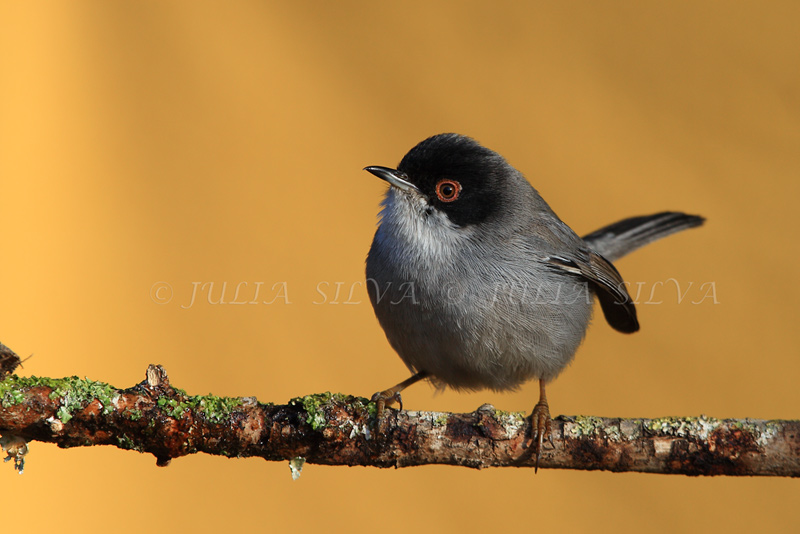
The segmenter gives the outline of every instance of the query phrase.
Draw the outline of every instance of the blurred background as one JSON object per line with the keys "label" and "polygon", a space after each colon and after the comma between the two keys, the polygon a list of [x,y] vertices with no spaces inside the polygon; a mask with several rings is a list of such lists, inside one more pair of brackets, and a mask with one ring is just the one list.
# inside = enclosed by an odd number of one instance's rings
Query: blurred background
{"label": "blurred background", "polygon": [[[411,146],[434,133],[453,131],[472,136],[522,170],[562,219],[581,235],[621,218],[669,209],[705,215],[707,226],[671,237],[618,262],[622,275],[638,287],[640,333],[620,336],[598,317],[574,362],[547,390],[553,414],[800,418],[798,299],[800,136],[800,4],[793,2],[432,3],[124,2],[3,3],[0,9],[0,296],[0,340],[28,360],[19,374],[89,377],[126,388],[142,380],[148,363],[164,364],[174,385],[194,394],[248,396],[281,404],[298,395],[329,391],[368,396],[408,377],[373,316],[363,285],[365,261],[385,184],[360,169],[367,165],[394,166]],[[792,480],[711,478],[520,469],[471,470],[441,466],[388,470],[307,465],[294,483],[287,464],[194,455],[158,469],[153,457],[105,447],[64,450],[34,441],[23,477],[0,463],[4,530],[44,531],[79,510],[78,530],[148,519],[151,531],[239,529],[458,532],[492,528],[593,532],[758,530],[789,532],[800,489]],[[487,401],[502,409],[529,412],[538,397],[535,383],[515,392],[458,394],[418,385],[403,394],[407,410],[471,411]]]}

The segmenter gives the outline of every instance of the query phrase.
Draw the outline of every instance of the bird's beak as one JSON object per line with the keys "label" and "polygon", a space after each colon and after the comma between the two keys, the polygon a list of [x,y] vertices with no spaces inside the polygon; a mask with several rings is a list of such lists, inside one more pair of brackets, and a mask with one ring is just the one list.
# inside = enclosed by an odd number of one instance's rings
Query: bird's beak
{"label": "bird's beak", "polygon": [[407,180],[406,174],[398,170],[380,166],[370,166],[363,168],[365,170],[389,183],[390,185],[398,188],[404,191],[412,191],[419,192],[418,188],[413,184]]}

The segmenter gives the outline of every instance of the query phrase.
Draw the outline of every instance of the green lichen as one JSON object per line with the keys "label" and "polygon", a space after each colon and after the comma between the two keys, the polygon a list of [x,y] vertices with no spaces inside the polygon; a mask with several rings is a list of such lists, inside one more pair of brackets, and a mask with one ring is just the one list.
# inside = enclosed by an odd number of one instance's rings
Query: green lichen
{"label": "green lichen", "polygon": [[526,424],[527,418],[523,412],[518,412],[499,410],[495,409],[493,413],[494,418],[501,426],[506,435],[516,435]]}
{"label": "green lichen", "polygon": [[136,450],[138,451],[142,449],[135,443],[135,441],[125,434],[117,437],[117,446],[122,449],[129,450]]}
{"label": "green lichen", "polygon": [[618,442],[622,440],[622,433],[618,425],[608,425],[603,429],[606,435],[607,439],[612,440],[610,441]]}
{"label": "green lichen", "polygon": [[756,435],[756,443],[761,447],[768,445],[773,440],[780,435],[784,424],[780,421],[774,420],[769,420],[765,422],[763,429],[759,429]]}
{"label": "green lichen", "polygon": [[448,414],[444,413],[439,413],[435,419],[434,418],[433,425],[436,426],[444,426],[447,424],[448,420]]}
{"label": "green lichen", "polygon": [[701,439],[705,439],[717,428],[722,424],[719,420],[702,415],[699,417],[668,417],[653,419],[646,421],[644,425],[647,430],[654,433],[671,436],[684,437],[690,435],[694,435]]}
{"label": "green lichen", "polygon": [[766,425],[747,419],[737,420],[730,423],[730,427],[740,430],[742,430],[751,434],[754,436],[759,436],[762,432],[768,425],[768,421]]}
{"label": "green lichen", "polygon": [[313,430],[321,430],[328,426],[327,418],[325,412],[325,408],[329,408],[333,404],[347,405],[356,410],[366,410],[372,418],[376,414],[375,404],[364,398],[350,396],[339,393],[334,393],[326,392],[324,393],[307,395],[307,396],[294,398],[290,400],[289,404],[293,406],[302,406],[306,414],[306,422],[311,426]]}
{"label": "green lichen", "polygon": [[0,403],[4,407],[13,406],[22,403],[25,399],[25,390],[35,387],[41,386],[52,387],[51,383],[54,379],[38,379],[35,377],[20,377],[16,375],[12,375],[0,382]]}
{"label": "green lichen", "polygon": [[0,403],[4,407],[8,407],[13,406],[19,404],[25,400],[25,396],[23,391],[11,389],[3,392],[0,398]]}
{"label": "green lichen", "polygon": [[193,407],[192,403],[188,402],[185,400],[177,398],[170,398],[162,396],[157,401],[157,405],[162,408],[165,414],[173,418],[178,419],[182,417],[185,412],[190,411]]}
{"label": "green lichen", "polygon": [[60,399],[60,405],[55,415],[64,423],[68,422],[76,412],[81,410],[96,400],[102,405],[102,413],[107,414],[113,412],[113,405],[119,394],[113,386],[102,382],[79,378],[75,376],[58,379],[32,376],[28,377],[19,377],[13,374],[0,384],[0,402],[5,407],[18,404],[24,401],[25,397],[24,392],[34,387],[46,387],[52,390],[49,396],[52,400]]}
{"label": "green lichen", "polygon": [[165,414],[173,418],[180,418],[189,412],[193,412],[202,413],[209,422],[217,424],[226,421],[233,411],[243,405],[242,399],[230,397],[222,397],[213,395],[197,396],[188,396],[183,393],[174,397],[168,397],[162,396],[157,401],[157,405],[162,408]]}
{"label": "green lichen", "polygon": [[621,441],[623,438],[623,432],[617,424],[607,424],[603,418],[592,416],[576,416],[573,418],[569,418],[565,426],[565,430],[573,437],[600,437],[612,441]]}
{"label": "green lichen", "polygon": [[494,414],[496,419],[500,422],[506,424],[512,424],[516,425],[524,423],[526,417],[524,412],[520,412],[500,410],[495,410]]}
{"label": "green lichen", "polygon": [[594,416],[576,416],[573,423],[570,428],[570,433],[576,437],[592,437],[597,435],[605,429],[602,418]]}
{"label": "green lichen", "polygon": [[210,395],[193,397],[197,409],[205,414],[206,419],[213,423],[220,423],[228,419],[231,413],[236,409],[241,407],[243,403],[240,398],[222,397],[208,394]]}
{"label": "green lichen", "polygon": [[313,430],[319,430],[327,426],[327,421],[325,416],[324,407],[328,405],[334,400],[344,401],[344,395],[327,392],[319,394],[313,394],[302,397],[292,398],[289,404],[293,406],[302,406],[307,415],[306,422],[311,426]]}
{"label": "green lichen", "polygon": [[108,384],[87,379],[82,380],[74,376],[58,380],[49,396],[51,400],[61,399],[61,405],[57,413],[57,417],[66,424],[72,417],[74,413],[83,409],[94,400],[98,400],[102,406],[102,414],[108,414],[112,412],[114,399],[119,397],[116,389]]}
{"label": "green lichen", "polygon": [[340,398],[344,398],[344,401],[357,410],[366,410],[370,416],[374,416],[377,411],[377,404],[363,397],[349,396],[345,396],[342,394],[337,394]]}
{"label": "green lichen", "polygon": [[377,417],[377,403],[365,398],[361,397],[356,398],[361,407],[367,410],[369,418],[373,419]]}

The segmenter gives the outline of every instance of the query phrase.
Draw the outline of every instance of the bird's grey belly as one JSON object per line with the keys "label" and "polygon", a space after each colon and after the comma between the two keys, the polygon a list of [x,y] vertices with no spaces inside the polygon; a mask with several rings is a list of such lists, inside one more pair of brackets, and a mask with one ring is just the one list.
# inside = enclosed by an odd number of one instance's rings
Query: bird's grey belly
{"label": "bird's grey belly", "polygon": [[503,390],[512,389],[533,378],[539,378],[549,381],[556,377],[572,359],[585,334],[592,313],[592,295],[587,285],[568,277],[560,276],[550,279],[550,272],[524,277],[528,282],[523,289],[519,279],[509,278],[495,284],[487,283],[486,277],[465,275],[455,284],[441,280],[404,280],[394,277],[370,278],[370,294],[376,314],[392,346],[411,370],[429,372],[438,384],[459,389],[484,389]]}

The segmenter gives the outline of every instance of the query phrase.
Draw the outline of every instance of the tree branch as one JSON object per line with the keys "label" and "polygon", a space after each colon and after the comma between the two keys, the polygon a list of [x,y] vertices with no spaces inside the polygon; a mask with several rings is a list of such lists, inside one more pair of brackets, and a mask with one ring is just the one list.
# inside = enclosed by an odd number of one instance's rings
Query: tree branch
{"label": "tree branch", "polygon": [[[533,467],[529,420],[517,413],[501,412],[488,405],[463,414],[387,410],[381,422],[381,432],[376,431],[375,405],[363,398],[328,393],[297,398],[285,405],[261,404],[254,398],[227,398],[212,396],[191,396],[171,386],[163,367],[150,365],[146,380],[128,389],[117,389],[107,384],[73,377],[61,379],[9,376],[0,383],[0,442],[21,470],[28,440],[56,443],[60,447],[107,445],[154,454],[159,465],[167,465],[171,459],[199,452],[230,457],[258,457],[274,461],[292,460],[293,470],[304,460],[314,464],[401,467],[429,464],[459,465],[476,468],[505,466]],[[552,446],[546,444],[539,466],[543,468],[625,471],[694,475],[749,475],[800,476],[800,421],[719,420],[703,416],[650,419],[627,419],[578,416],[557,418],[553,421]]]}

